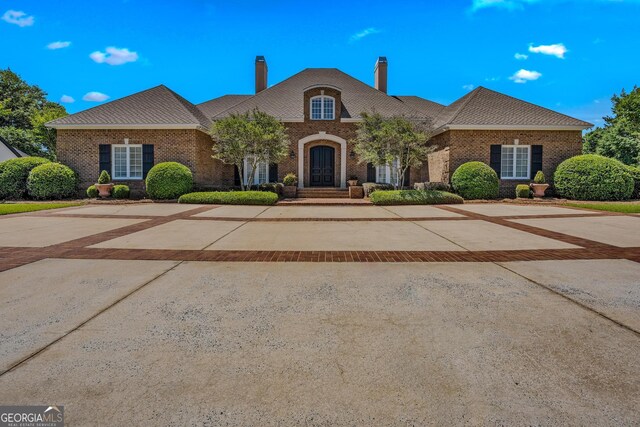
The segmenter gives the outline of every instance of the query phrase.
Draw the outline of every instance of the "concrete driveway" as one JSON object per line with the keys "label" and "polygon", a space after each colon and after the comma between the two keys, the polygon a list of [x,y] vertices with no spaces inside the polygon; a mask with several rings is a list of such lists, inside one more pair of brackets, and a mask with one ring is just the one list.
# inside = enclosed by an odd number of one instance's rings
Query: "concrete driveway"
{"label": "concrete driveway", "polygon": [[561,208],[494,204],[434,207],[312,206],[228,207],[153,205],[94,206],[0,218],[0,404],[63,404],[68,425],[424,425],[428,424],[509,425],[635,425],[640,416],[640,217]]}

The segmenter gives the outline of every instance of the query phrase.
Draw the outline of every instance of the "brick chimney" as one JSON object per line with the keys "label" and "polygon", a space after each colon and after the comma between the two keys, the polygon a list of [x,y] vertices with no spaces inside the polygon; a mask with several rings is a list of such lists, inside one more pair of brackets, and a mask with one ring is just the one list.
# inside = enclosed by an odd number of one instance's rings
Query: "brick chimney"
{"label": "brick chimney", "polygon": [[267,88],[267,79],[268,69],[266,61],[264,56],[256,56],[255,63],[255,92],[256,94],[262,91]]}
{"label": "brick chimney", "polygon": [[387,58],[382,56],[378,58],[375,66],[374,73],[375,88],[382,92],[387,93],[387,68],[388,64],[387,62]]}

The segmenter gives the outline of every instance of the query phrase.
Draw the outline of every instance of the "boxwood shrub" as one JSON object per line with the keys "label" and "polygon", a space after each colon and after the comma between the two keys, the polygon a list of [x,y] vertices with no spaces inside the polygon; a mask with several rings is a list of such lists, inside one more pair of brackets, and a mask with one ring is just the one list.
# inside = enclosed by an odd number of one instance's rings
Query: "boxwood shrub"
{"label": "boxwood shrub", "polygon": [[38,157],[24,157],[22,158],[10,159],[0,163],[0,199],[19,199],[24,198],[27,194],[27,181],[30,171],[37,166],[51,162],[47,159]]}
{"label": "boxwood shrub", "polygon": [[153,199],[175,199],[191,191],[193,186],[193,175],[189,168],[177,162],[164,162],[156,165],[151,168],[148,173],[145,181],[147,194]]}
{"label": "boxwood shrub", "polygon": [[499,193],[499,180],[497,174],[491,167],[484,163],[475,161],[462,164],[456,169],[451,178],[453,190],[465,199],[494,199],[498,197]]}
{"label": "boxwood shrub", "polygon": [[640,199],[640,167],[628,166],[627,169],[629,173],[630,173],[634,180],[634,190],[631,197],[634,199]]}
{"label": "boxwood shrub", "polygon": [[128,199],[130,196],[130,189],[127,185],[123,185],[119,184],[113,186],[111,196],[115,199]]}
{"label": "boxwood shrub", "polygon": [[32,169],[27,180],[27,187],[29,195],[36,199],[58,199],[67,198],[75,195],[76,191],[77,177],[73,170],[66,166],[59,163],[45,163]]}
{"label": "boxwood shrub", "polygon": [[179,203],[196,204],[221,204],[244,205],[274,205],[278,200],[278,195],[274,193],[266,191],[231,191],[229,192],[195,192],[182,195],[178,200]]}
{"label": "boxwood shrub", "polygon": [[394,188],[392,184],[384,183],[363,183],[362,185],[364,193],[364,197],[370,197],[370,195],[376,191],[383,190],[393,190]]}
{"label": "boxwood shrub", "polygon": [[86,191],[87,197],[92,198],[97,198],[99,194],[99,192],[95,185],[92,185],[88,187]]}
{"label": "boxwood shrub", "polygon": [[371,202],[377,205],[421,205],[444,204],[461,204],[465,201],[458,195],[443,191],[431,190],[376,190],[370,197]]}
{"label": "boxwood shrub", "polygon": [[626,166],[617,160],[593,154],[575,156],[566,160],[559,165],[554,174],[554,183],[556,191],[560,196],[570,199],[603,201],[610,200],[625,200],[632,196],[634,189],[634,179]]}
{"label": "boxwood shrub", "polygon": [[516,186],[516,197],[519,198],[530,198],[531,196],[531,189],[529,185],[524,184],[520,184]]}

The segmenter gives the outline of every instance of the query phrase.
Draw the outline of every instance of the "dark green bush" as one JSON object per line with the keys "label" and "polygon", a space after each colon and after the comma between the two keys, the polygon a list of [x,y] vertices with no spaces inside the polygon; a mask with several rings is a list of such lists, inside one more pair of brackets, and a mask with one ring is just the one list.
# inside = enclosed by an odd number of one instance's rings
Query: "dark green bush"
{"label": "dark green bush", "polygon": [[370,195],[376,191],[383,190],[393,190],[394,188],[392,184],[382,183],[363,183],[362,185],[364,193],[364,197],[370,197]]}
{"label": "dark green bush", "polygon": [[443,204],[461,204],[465,201],[458,195],[443,191],[431,190],[376,190],[370,197],[372,203],[379,205],[420,205]]}
{"label": "dark green bush", "polygon": [[421,183],[415,183],[414,185],[414,189],[419,190],[426,190],[447,191],[447,192],[451,191],[451,187],[448,183],[442,182],[425,182]]}
{"label": "dark green bush", "polygon": [[456,169],[451,178],[453,189],[465,199],[494,199],[498,197],[499,191],[499,180],[495,171],[484,163],[475,161],[462,164]]}
{"label": "dark green bush", "polygon": [[193,176],[191,171],[185,166],[176,162],[164,162],[153,166],[149,171],[146,178],[146,191],[150,198],[155,199],[175,199],[191,191],[193,186]]}
{"label": "dark green bush", "polygon": [[95,185],[92,185],[88,187],[86,191],[87,197],[92,198],[97,198],[99,193]]}
{"label": "dark green bush", "polygon": [[562,162],[555,171],[554,178],[554,183],[556,191],[559,195],[570,199],[603,201],[608,200],[625,200],[632,196],[634,189],[634,180],[626,166],[617,160],[593,154],[587,154],[573,157]]}
{"label": "dark green bush", "polygon": [[261,183],[263,184],[255,185],[251,186],[250,189],[254,191],[265,191],[274,193],[278,195],[282,195],[282,190],[284,185],[281,183]]}
{"label": "dark green bush", "polygon": [[531,189],[529,185],[524,184],[520,184],[516,186],[516,197],[519,198],[530,198],[531,196]]}
{"label": "dark green bush", "polygon": [[627,169],[629,173],[630,173],[634,180],[634,190],[631,197],[634,199],[640,199],[640,167],[628,166]]}
{"label": "dark green bush", "polygon": [[278,201],[278,197],[275,193],[263,191],[231,191],[229,192],[199,192],[184,194],[178,200],[179,203],[195,204],[221,204],[244,205],[273,205]]}
{"label": "dark green bush", "polygon": [[128,199],[130,196],[130,190],[128,186],[119,184],[118,185],[114,185],[112,191],[111,196],[115,199]]}
{"label": "dark green bush", "polygon": [[111,182],[111,178],[109,174],[106,170],[104,170],[100,173],[97,184],[107,184]]}
{"label": "dark green bush", "polygon": [[29,195],[36,199],[58,199],[67,198],[73,196],[76,192],[77,177],[73,170],[66,166],[59,163],[46,163],[32,169],[27,180],[27,187]]}
{"label": "dark green bush", "polygon": [[51,162],[47,159],[38,157],[23,157],[0,162],[0,199],[19,199],[24,198],[27,194],[27,181],[30,171],[37,166]]}

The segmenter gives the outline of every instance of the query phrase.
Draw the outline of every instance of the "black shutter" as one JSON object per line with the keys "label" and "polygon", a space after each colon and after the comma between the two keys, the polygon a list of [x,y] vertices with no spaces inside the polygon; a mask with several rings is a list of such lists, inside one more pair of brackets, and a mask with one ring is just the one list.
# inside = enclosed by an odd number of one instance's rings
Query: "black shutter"
{"label": "black shutter", "polygon": [[376,181],[376,171],[375,166],[371,163],[367,163],[367,182],[375,183]]}
{"label": "black shutter", "polygon": [[404,177],[404,186],[406,187],[410,187],[410,167],[408,167],[405,172]]}
{"label": "black shutter", "polygon": [[233,166],[234,170],[234,186],[240,186],[241,184],[240,180],[240,176],[238,168],[236,165]]}
{"label": "black shutter", "polygon": [[145,144],[142,146],[143,156],[143,179],[146,179],[147,174],[154,165],[154,145],[149,144]]}
{"label": "black shutter", "polygon": [[278,182],[278,165],[277,163],[273,163],[269,165],[269,173],[268,171],[269,177],[269,182]]}
{"label": "black shutter", "polygon": [[531,148],[531,165],[530,178],[533,179],[538,171],[542,171],[543,149],[543,145],[533,145]]}
{"label": "black shutter", "polygon": [[105,169],[110,175],[112,174],[111,163],[111,145],[107,144],[99,144],[99,170],[98,175]]}
{"label": "black shutter", "polygon": [[502,145],[490,145],[490,167],[495,170],[500,179],[501,173],[501,153]]}

